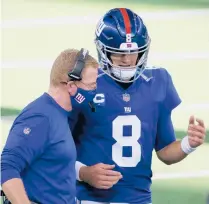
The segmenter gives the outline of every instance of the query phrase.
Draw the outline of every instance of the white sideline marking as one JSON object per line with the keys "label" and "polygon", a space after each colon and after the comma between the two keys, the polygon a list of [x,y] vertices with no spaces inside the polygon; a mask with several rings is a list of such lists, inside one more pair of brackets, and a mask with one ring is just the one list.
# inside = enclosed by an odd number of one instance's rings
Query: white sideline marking
{"label": "white sideline marking", "polygon": [[[187,172],[171,173],[153,173],[153,175],[152,180],[161,180],[178,179],[191,178],[195,178],[208,177],[209,179],[209,170],[199,170],[201,171],[191,172]],[[2,144],[2,148],[4,145],[6,144]]]}
{"label": "white sideline marking", "polygon": [[6,61],[1,63],[1,68],[4,69],[27,69],[25,68],[30,69],[41,69],[45,68],[47,69],[51,69],[52,65],[54,61],[55,60],[29,60],[25,59],[27,60],[20,60],[10,61]]}
{"label": "white sideline marking", "polygon": [[202,103],[200,104],[186,104],[178,105],[180,106],[176,108],[176,111],[191,110],[206,110],[204,111],[209,110],[209,103]]}
{"label": "white sideline marking", "polygon": [[[196,52],[198,53],[192,52],[180,52],[178,53],[174,52],[166,53],[168,52],[164,53],[150,53],[149,57],[149,61],[158,60],[162,61],[171,60],[186,60],[190,59],[207,60],[209,59],[209,52]],[[24,60],[6,61],[1,62],[1,68],[4,69],[23,68],[23,69],[28,68],[28,69],[33,68],[42,68],[40,69],[47,68],[51,68],[52,64],[53,64],[54,60],[49,60],[51,59],[45,60],[26,60],[28,59]]]}
{"label": "white sideline marking", "polygon": [[[24,19],[6,20],[2,21],[1,26],[1,28],[5,29],[16,28],[27,28],[51,26],[63,25],[82,24],[96,24],[101,17],[101,15],[94,15],[82,16],[78,15],[80,16],[62,16],[51,18],[36,18]],[[147,12],[136,11],[142,18],[146,20],[151,19],[159,19],[166,20],[183,18],[187,18],[199,16],[209,15],[209,9],[198,9],[196,10],[188,10],[168,11]]]}
{"label": "white sideline marking", "polygon": [[192,172],[188,172],[172,173],[159,173],[153,174],[155,175],[151,178],[154,180],[159,180],[172,179],[191,178],[192,178],[209,177],[209,170],[200,170],[202,171]]}

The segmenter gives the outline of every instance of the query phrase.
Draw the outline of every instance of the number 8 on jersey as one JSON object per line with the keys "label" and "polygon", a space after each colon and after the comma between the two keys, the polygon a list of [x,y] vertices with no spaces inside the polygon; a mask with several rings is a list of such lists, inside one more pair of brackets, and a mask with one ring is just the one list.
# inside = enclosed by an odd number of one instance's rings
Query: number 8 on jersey
{"label": "number 8 on jersey", "polygon": [[[112,124],[112,135],[116,142],[112,147],[112,156],[113,160],[118,166],[123,167],[134,167],[140,162],[141,158],[141,146],[138,141],[138,140],[141,136],[141,122],[137,116],[135,115],[122,115],[124,116],[119,116],[115,118]],[[130,157],[124,157],[123,154],[123,147],[131,147],[132,151],[132,156]],[[131,126],[132,132],[131,130],[131,135],[125,136],[124,137],[123,130],[124,126]]]}

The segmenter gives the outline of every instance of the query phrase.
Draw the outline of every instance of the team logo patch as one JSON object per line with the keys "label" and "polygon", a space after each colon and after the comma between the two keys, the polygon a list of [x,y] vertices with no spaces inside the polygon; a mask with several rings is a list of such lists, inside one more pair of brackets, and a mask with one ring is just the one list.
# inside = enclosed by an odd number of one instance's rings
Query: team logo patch
{"label": "team logo patch", "polygon": [[125,114],[126,113],[131,113],[131,107],[124,107]]}
{"label": "team logo patch", "polygon": [[80,105],[85,99],[85,98],[82,94],[78,93],[75,97],[75,99]]}
{"label": "team logo patch", "polygon": [[127,102],[130,101],[130,94],[129,94],[126,93],[122,95],[123,101]]}
{"label": "team logo patch", "polygon": [[30,134],[31,130],[30,128],[26,127],[25,129],[24,127],[23,133],[26,135]]}

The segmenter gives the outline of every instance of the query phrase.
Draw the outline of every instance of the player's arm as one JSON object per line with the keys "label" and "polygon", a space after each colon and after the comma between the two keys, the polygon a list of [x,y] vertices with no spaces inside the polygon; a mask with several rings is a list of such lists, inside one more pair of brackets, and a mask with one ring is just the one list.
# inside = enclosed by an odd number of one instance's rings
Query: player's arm
{"label": "player's arm", "polygon": [[[171,164],[176,163],[182,160],[189,154],[192,152],[199,146],[204,142],[206,132],[203,121],[199,119],[196,119],[196,123],[198,124],[195,124],[195,120],[193,116],[191,116],[189,121],[189,125],[187,133],[187,137],[186,135],[181,141],[175,141],[170,144],[166,146],[162,149],[157,152],[157,155],[160,160],[167,164]],[[170,132],[171,135],[173,133],[171,132]],[[168,133],[169,135],[169,132],[167,132]]]}
{"label": "player's arm", "polygon": [[1,181],[2,189],[7,197],[11,203],[15,204],[30,203],[29,199],[24,188],[24,186],[20,176],[21,172],[43,153],[47,143],[48,137],[49,123],[47,117],[36,115],[29,118],[25,118],[14,123],[12,127],[8,136],[7,141],[2,153],[1,158]]}
{"label": "player's arm", "polygon": [[205,136],[205,129],[203,121],[197,119],[198,124],[196,126],[195,122],[194,117],[191,117],[189,121],[188,132],[188,136],[185,136],[182,141],[176,141],[175,134],[173,126],[171,119],[171,113],[174,108],[179,105],[181,101],[177,93],[170,76],[167,72],[165,72],[167,76],[166,91],[165,98],[160,108],[160,112],[158,121],[156,141],[155,145],[155,149],[157,153],[158,158],[162,161],[167,164],[172,164],[180,161],[186,157],[190,153],[194,151],[196,147],[202,144],[204,140]]}
{"label": "player's arm", "polygon": [[116,165],[112,165],[100,163],[91,166],[87,166],[82,163],[78,161],[76,163],[76,177],[78,181],[82,181],[87,183],[92,186],[99,189],[108,189],[110,188],[118,182],[122,177],[121,173],[114,170],[115,166]]}
{"label": "player's arm", "polygon": [[188,155],[184,153],[181,148],[181,143],[180,141],[176,141],[171,144],[167,146],[161,150],[157,152],[157,155],[160,160],[166,164],[169,165],[176,163],[184,159],[184,158]]}
{"label": "player's arm", "polygon": [[180,143],[179,141],[176,141],[175,134],[173,126],[171,119],[171,112],[163,112],[160,116],[158,121],[157,132],[156,138],[155,147],[156,152],[159,159],[166,164],[170,164],[175,163],[186,157],[186,154],[181,150]]}

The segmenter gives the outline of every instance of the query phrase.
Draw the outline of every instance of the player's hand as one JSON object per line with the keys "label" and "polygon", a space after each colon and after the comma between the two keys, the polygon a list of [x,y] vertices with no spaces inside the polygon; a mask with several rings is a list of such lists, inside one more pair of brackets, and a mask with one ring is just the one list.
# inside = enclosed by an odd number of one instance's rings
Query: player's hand
{"label": "player's hand", "polygon": [[[197,147],[204,143],[206,132],[206,128],[205,128],[203,120],[196,118],[196,121],[194,117],[195,116],[191,116],[189,120],[189,124],[187,134],[188,134],[189,142],[190,146],[193,148]],[[197,123],[197,124],[194,123],[198,122]]]}
{"label": "player's hand", "polygon": [[108,189],[110,188],[119,181],[122,177],[121,173],[113,170],[115,166],[116,165],[111,165],[101,163],[91,166],[84,166],[80,168],[79,175],[81,179],[82,180],[92,186],[99,189]]}

